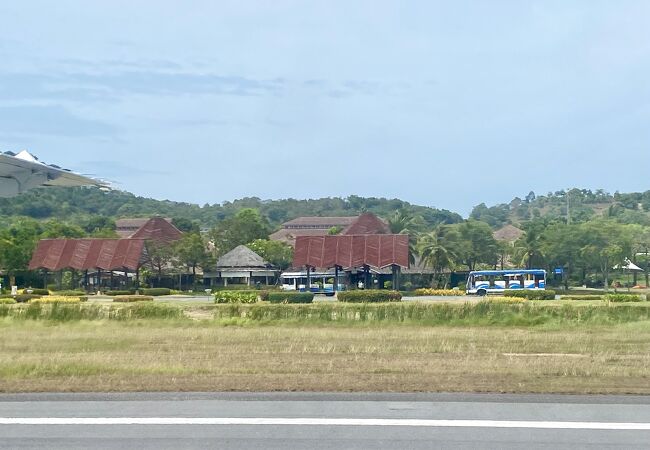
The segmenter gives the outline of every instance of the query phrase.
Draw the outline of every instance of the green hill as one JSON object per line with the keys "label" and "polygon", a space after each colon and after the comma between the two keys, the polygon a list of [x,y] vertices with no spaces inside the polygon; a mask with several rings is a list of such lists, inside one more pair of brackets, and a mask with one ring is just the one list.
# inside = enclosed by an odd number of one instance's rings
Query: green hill
{"label": "green hill", "polygon": [[217,204],[200,206],[195,204],[139,197],[124,191],[104,191],[97,188],[50,188],[48,189],[35,189],[17,197],[0,200],[0,216],[8,218],[18,216],[25,216],[37,219],[58,219],[75,224],[82,224],[91,216],[103,216],[115,219],[122,217],[149,217],[153,215],[188,219],[197,223],[202,227],[211,227],[223,220],[233,216],[243,208],[256,208],[268,219],[272,226],[277,226],[283,222],[301,216],[349,216],[368,211],[387,218],[398,209],[404,209],[415,215],[421,216],[429,227],[441,223],[454,223],[462,221],[462,217],[456,213],[429,207],[415,205],[396,199],[351,197],[343,198],[327,198],[304,200],[289,199],[277,200],[263,200],[253,197]]}
{"label": "green hill", "polygon": [[487,223],[495,229],[507,224],[519,225],[534,218],[567,219],[567,204],[572,222],[584,222],[596,217],[611,217],[622,223],[634,223],[644,225],[650,225],[650,191],[639,193],[618,193],[610,194],[603,190],[594,191],[574,188],[568,191],[564,190],[537,196],[532,191],[523,199],[516,197],[509,203],[499,204],[489,207],[482,203],[476,206],[471,212],[470,217]]}

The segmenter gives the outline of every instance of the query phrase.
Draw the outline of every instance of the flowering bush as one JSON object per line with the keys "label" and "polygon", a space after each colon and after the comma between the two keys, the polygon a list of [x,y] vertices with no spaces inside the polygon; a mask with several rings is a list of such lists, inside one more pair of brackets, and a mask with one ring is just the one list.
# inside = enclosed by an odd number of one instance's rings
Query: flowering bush
{"label": "flowering bush", "polygon": [[413,295],[418,296],[456,296],[463,295],[465,294],[462,290],[446,289],[421,288],[413,291]]}
{"label": "flowering bush", "polygon": [[153,301],[153,297],[151,296],[139,295],[121,295],[119,296],[114,296],[112,301],[114,302],[129,303],[134,302],[149,301]]}
{"label": "flowering bush", "polygon": [[57,303],[79,303],[87,300],[87,297],[81,297],[59,296],[45,296],[47,297],[36,298],[29,300],[29,304],[36,304]]}

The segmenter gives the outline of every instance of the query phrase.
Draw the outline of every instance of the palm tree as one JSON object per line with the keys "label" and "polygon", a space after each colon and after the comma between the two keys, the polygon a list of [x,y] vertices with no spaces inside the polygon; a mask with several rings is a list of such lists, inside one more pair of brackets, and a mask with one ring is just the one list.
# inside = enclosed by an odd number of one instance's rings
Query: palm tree
{"label": "palm tree", "polygon": [[518,264],[528,269],[532,268],[534,262],[541,263],[543,258],[542,250],[543,242],[542,236],[543,228],[537,224],[531,223],[526,229],[524,234],[515,242],[514,249],[514,256]]}
{"label": "palm tree", "polygon": [[447,230],[445,225],[439,225],[432,231],[422,235],[418,241],[417,250],[422,263],[425,267],[429,267],[433,269],[433,282],[437,284],[440,275],[444,269],[450,267],[453,263],[456,257],[454,253],[452,245],[450,245],[451,241],[446,235]]}
{"label": "palm tree", "polygon": [[392,216],[388,219],[388,223],[391,233],[396,234],[405,234],[409,235],[409,264],[415,264],[415,255],[419,253],[416,244],[418,237],[423,226],[423,221],[421,217],[414,215],[405,208],[400,209],[395,211]]}

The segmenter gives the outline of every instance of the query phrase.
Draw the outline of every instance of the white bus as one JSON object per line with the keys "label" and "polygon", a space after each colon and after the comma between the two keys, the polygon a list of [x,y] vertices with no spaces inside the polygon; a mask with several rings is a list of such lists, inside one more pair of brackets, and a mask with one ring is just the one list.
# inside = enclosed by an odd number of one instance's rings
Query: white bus
{"label": "white bus", "polygon": [[533,290],[545,290],[546,271],[542,269],[511,269],[509,270],[494,270],[472,271],[469,275],[466,286],[466,290],[467,294],[478,295],[482,296],[493,293],[502,293],[507,290],[516,290],[520,289]]}

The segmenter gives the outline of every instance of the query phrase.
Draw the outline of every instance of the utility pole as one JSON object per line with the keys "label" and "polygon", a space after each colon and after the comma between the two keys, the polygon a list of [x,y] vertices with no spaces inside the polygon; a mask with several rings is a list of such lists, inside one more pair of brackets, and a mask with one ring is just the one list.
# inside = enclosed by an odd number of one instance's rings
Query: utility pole
{"label": "utility pole", "polygon": [[570,225],[571,223],[570,208],[569,195],[570,189],[567,188],[566,195],[566,203],[567,221],[567,225]]}

